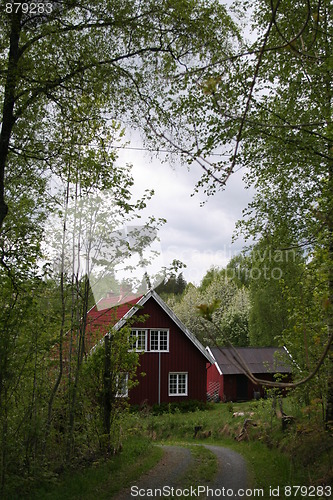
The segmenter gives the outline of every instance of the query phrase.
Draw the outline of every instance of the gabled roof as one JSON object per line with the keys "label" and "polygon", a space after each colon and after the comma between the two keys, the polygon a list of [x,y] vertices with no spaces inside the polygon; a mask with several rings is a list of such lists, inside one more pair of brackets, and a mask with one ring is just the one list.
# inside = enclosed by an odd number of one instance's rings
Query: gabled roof
{"label": "gabled roof", "polygon": [[[235,347],[237,352],[245,362],[252,374],[277,373],[291,373],[291,360],[286,348],[268,347]],[[215,358],[215,365],[220,374],[226,375],[239,374],[243,374],[243,371],[235,359],[231,348],[223,347],[214,347],[206,349]]]}
{"label": "gabled roof", "polygon": [[[214,360],[211,356],[195,336],[186,327],[169,307],[154,290],[149,290],[144,296],[138,297],[126,297],[126,302],[119,304],[110,302],[111,306],[108,308],[100,310],[101,308],[108,305],[107,299],[103,299],[103,303],[98,303],[88,314],[88,321],[87,326],[91,324],[91,328],[95,328],[97,323],[104,327],[103,335],[98,338],[100,342],[106,334],[110,333],[110,329],[118,330],[123,327],[126,323],[136,312],[142,308],[147,301],[152,298],[172,320],[201,353],[206,358],[208,362],[213,364]],[[105,331],[105,326],[108,329]]]}
{"label": "gabled roof", "polygon": [[100,299],[95,306],[90,309],[87,314],[85,342],[85,351],[87,353],[96,346],[119,320],[140,300],[141,296],[131,294],[129,295],[115,296],[115,295]]}
{"label": "gabled roof", "polygon": [[130,308],[140,300],[142,296],[129,295],[124,297],[108,297],[100,299],[95,306],[90,309],[87,316],[87,326],[91,325],[96,328],[96,325],[105,325],[109,328],[119,321],[129,310]]}

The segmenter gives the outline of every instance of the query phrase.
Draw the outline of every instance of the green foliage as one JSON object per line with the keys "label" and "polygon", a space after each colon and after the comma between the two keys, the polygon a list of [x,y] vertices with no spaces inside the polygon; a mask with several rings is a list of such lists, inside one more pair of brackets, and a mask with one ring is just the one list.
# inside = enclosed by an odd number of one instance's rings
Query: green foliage
{"label": "green foliage", "polygon": [[237,286],[232,278],[229,278],[226,269],[221,269],[213,268],[208,270],[202,281],[201,285],[197,288],[192,285],[188,286],[179,302],[168,301],[177,315],[184,323],[199,339],[202,343],[225,345],[231,342],[238,346],[246,346],[248,343],[248,322],[249,308],[248,293],[245,287]]}
{"label": "green foliage", "polygon": [[226,267],[225,272],[230,279],[240,288],[245,287],[246,289],[249,285],[251,278],[251,259],[245,252],[240,254],[233,257],[229,262]]}
{"label": "green foliage", "polygon": [[294,325],[290,309],[292,305],[289,299],[289,293],[299,294],[300,284],[303,277],[305,260],[300,251],[293,249],[285,251],[277,250],[263,240],[252,248],[251,259],[251,278],[249,288],[250,292],[251,308],[249,319],[249,334],[251,345],[258,346],[277,346],[283,344],[283,332]]}
{"label": "green foliage", "polygon": [[1,306],[2,313],[0,319],[2,333],[0,343],[0,421],[2,431],[0,435],[2,453],[1,458],[2,483],[8,478],[10,483],[15,482],[20,484],[31,475],[47,474],[42,463],[42,451],[45,429],[45,405],[50,389],[49,366],[46,360],[49,355],[52,338],[57,327],[56,320],[58,303],[54,300],[55,294],[55,288],[52,283],[36,279],[28,281],[20,281],[20,288],[13,288],[13,284],[10,280],[2,279],[0,288]]}
{"label": "green foliage", "polygon": [[197,306],[198,312],[199,315],[203,318],[208,321],[212,321],[212,319],[213,313],[217,311],[221,304],[219,300],[215,299],[212,303],[208,304],[201,304]]}
{"label": "green foliage", "polygon": [[[250,10],[248,2],[237,1],[237,14],[247,19],[251,17],[253,32],[242,48],[233,47],[237,54],[228,59],[228,53],[203,75],[188,79],[182,91],[178,111],[192,110],[191,120],[179,118],[178,136],[174,129],[169,134],[157,126],[157,131],[175,148],[188,154],[188,165],[197,162],[202,168],[202,176],[195,187],[210,195],[223,188],[235,171],[246,167],[244,178],[247,187],[254,190],[253,200],[244,211],[238,228],[245,238],[258,241],[265,249],[280,253],[293,248],[298,255],[294,265],[287,265],[287,260],[278,267],[272,262],[255,262],[249,269],[261,273],[260,279],[251,281],[251,301],[252,309],[249,323],[251,343],[269,345],[289,340],[291,348],[294,340],[283,335],[293,329],[298,343],[313,329],[314,314],[308,321],[300,302],[306,297],[305,303],[313,302],[317,317],[317,342],[310,349],[317,362],[321,359],[316,346],[320,345],[322,354],[328,342],[323,333],[325,329],[331,344],[333,333],[333,204],[332,79],[333,22],[330,1],[318,2],[253,2]],[[325,263],[321,267],[321,278],[326,285],[313,288],[311,299],[307,285],[303,288],[303,273],[310,276],[314,266],[309,263],[317,252],[325,256]],[[333,365],[331,352],[328,358],[329,381],[326,394],[328,419],[333,421]],[[218,151],[222,159],[207,162],[207,158]],[[270,275],[276,269],[284,272],[278,280]],[[314,305],[322,302],[321,313]],[[269,276],[263,275],[266,263]],[[213,304],[211,299],[201,303]],[[289,297],[298,297],[294,303]]]}
{"label": "green foliage", "polygon": [[[130,336],[130,327],[125,327],[118,331],[112,332],[112,326],[110,326],[111,332],[111,351],[110,370],[109,375],[111,383],[111,392],[112,402],[116,408],[126,403],[126,398],[117,396],[122,393],[123,386],[120,374],[128,374],[128,390],[138,383],[135,379],[137,366],[139,362],[139,355],[131,349]],[[96,346],[84,365],[83,370],[81,383],[88,398],[91,405],[91,411],[94,411],[96,407],[102,408],[102,401],[104,393],[104,384],[103,380],[105,367],[105,350],[104,343]]]}
{"label": "green foliage", "polygon": [[[223,345],[223,338],[227,339],[235,346],[244,347],[249,345],[249,303],[247,293],[246,295],[242,289],[235,299],[236,304],[231,306],[224,316],[221,323],[221,331],[223,332],[223,336],[219,345]],[[239,303],[239,295],[241,295],[240,304]]]}
{"label": "green foliage", "polygon": [[149,415],[158,415],[180,413],[185,414],[197,411],[204,411],[210,408],[208,403],[202,401],[191,400],[187,401],[181,401],[177,403],[167,403],[163,402],[159,404],[155,404],[151,407],[144,405],[143,407],[139,405],[130,405],[130,412],[133,413],[139,414],[144,416]]}
{"label": "green foliage", "polygon": [[[225,9],[215,0],[195,2],[191,0],[169,1],[114,1],[81,0],[77,2],[54,3],[51,13],[43,17],[19,11],[12,15],[3,8],[0,13],[1,31],[0,44],[3,49],[0,62],[3,109],[2,148],[0,152],[0,163],[1,173],[5,172],[11,160],[19,155],[35,169],[34,161],[42,167],[42,173],[49,169],[49,162],[56,162],[58,148],[62,141],[58,126],[63,120],[83,128],[87,125],[93,130],[95,117],[105,116],[108,123],[116,116],[118,120],[122,118],[143,126],[146,119],[154,121],[162,109],[159,101],[162,95],[169,97],[171,81],[177,92],[195,66],[201,73],[218,58],[217,49],[223,51],[228,46],[227,35],[237,31]],[[95,170],[96,162],[103,162],[103,155],[90,151],[85,153],[85,160]],[[0,190],[1,225],[6,213],[6,206],[2,197],[4,187],[1,181]],[[177,119],[177,111],[168,106],[163,113],[166,120]],[[104,146],[110,137],[102,135],[96,138],[97,147]],[[65,143],[71,134],[70,127],[63,131]],[[73,133],[73,142],[80,137],[80,133]],[[98,180],[108,182],[108,178],[103,176]],[[188,64],[190,69],[184,73],[183,68]],[[147,138],[151,133],[151,128],[147,127]],[[202,43],[202,33],[205,33],[205,44]],[[82,183],[88,177],[81,175]]]}
{"label": "green foliage", "polygon": [[[27,483],[30,477],[50,477],[75,455],[78,462],[106,449],[100,411],[93,411],[103,398],[102,355],[100,351],[84,364],[85,320],[91,301],[91,283],[81,275],[80,248],[91,257],[96,281],[114,273],[106,266],[134,253],[132,242],[114,237],[119,223],[136,220],[152,195],[149,190],[136,202],[131,196],[133,181],[129,166],[118,165],[115,147],[123,146],[124,130],[119,125],[123,120],[145,130],[147,144],[178,152],[187,165],[196,161],[205,168],[196,188],[211,194],[223,187],[236,167],[246,165],[246,185],[255,189],[255,196],[238,227],[247,238],[258,238],[263,249],[306,248],[304,261],[300,252],[295,262],[278,264],[284,273],[278,280],[265,278],[277,267],[265,254],[264,260],[234,258],[224,273],[211,269],[198,289],[188,285],[174,311],[201,341],[247,343],[249,329],[252,343],[285,342],[303,372],[309,373],[319,359],[332,328],[332,182],[332,14],[328,0],[320,2],[278,2],[273,16],[271,2],[254,2],[253,7],[257,41],[241,43],[237,27],[218,0],[83,1],[54,4],[49,16],[11,15],[3,8],[0,12],[0,79],[1,87],[0,188],[0,268],[0,436],[1,494],[16,482]],[[309,386],[308,394],[321,400],[327,415],[332,415],[329,400],[332,395],[332,363],[329,359]],[[120,357],[112,360],[115,368],[129,370],[134,361],[119,338],[115,340]],[[120,404],[113,407],[112,434],[116,442],[121,442]],[[145,263],[141,250],[150,242],[147,232],[136,231],[136,249]],[[205,306],[209,323],[201,321],[196,313],[198,306]],[[206,159],[223,148],[224,155],[215,165]],[[93,253],[103,244],[112,248],[112,252]],[[45,233],[45,221],[52,215],[51,232]],[[237,7],[242,16],[247,13],[247,1]],[[60,356],[70,357],[68,373]],[[163,223],[152,218],[144,229]],[[256,270],[261,272],[258,281],[248,276]],[[117,378],[113,380],[112,392],[116,393]],[[55,241],[55,258],[49,244]],[[176,285],[183,289],[182,279]]]}
{"label": "green foliage", "polygon": [[44,480],[39,488],[31,488],[31,492],[26,490],[25,498],[36,500],[56,500],[60,498],[69,499],[77,497],[88,499],[95,499],[97,494],[99,499],[107,499],[114,495],[123,488],[124,484],[130,484],[155,465],[160,460],[162,453],[161,448],[152,446],[150,440],[142,436],[134,435],[130,434],[124,442],[122,453],[109,458],[108,460],[96,460],[92,463],[86,464],[81,468],[69,471],[60,477],[57,477],[53,482]]}
{"label": "green foliage", "polygon": [[[289,326],[283,333],[283,340],[288,347],[290,353],[297,364],[294,368],[295,372],[310,373],[316,365],[327,342],[327,324],[329,320],[329,312],[326,301],[329,294],[329,285],[327,281],[327,259],[326,250],[319,249],[313,253],[312,259],[305,265],[301,279],[298,284],[298,288],[286,288],[286,299],[291,320]],[[313,381],[303,388],[298,388],[296,394],[303,401],[308,403],[310,399],[322,399],[325,407],[325,396],[328,391],[328,376],[331,360],[327,358],[323,364],[322,368]]]}
{"label": "green foliage", "polygon": [[179,413],[183,413],[185,414],[190,412],[194,412],[198,410],[204,411],[208,409],[207,403],[200,401],[184,401],[176,403],[162,403],[159,405],[153,405],[152,410],[154,415]]}
{"label": "green foliage", "polygon": [[221,274],[220,270],[216,267],[211,267],[206,273],[202,279],[201,283],[199,288],[200,292],[205,292],[215,279],[219,279],[218,278]]}

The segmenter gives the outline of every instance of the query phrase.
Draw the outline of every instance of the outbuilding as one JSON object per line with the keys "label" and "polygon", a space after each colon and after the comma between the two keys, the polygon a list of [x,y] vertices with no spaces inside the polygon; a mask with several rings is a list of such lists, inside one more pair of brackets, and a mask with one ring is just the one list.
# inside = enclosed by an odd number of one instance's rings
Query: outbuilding
{"label": "outbuilding", "polygon": [[207,396],[209,400],[218,401],[243,401],[250,400],[256,397],[262,397],[266,394],[264,385],[257,386],[253,384],[245,374],[238,360],[238,355],[256,378],[269,381],[276,381],[278,375],[282,377],[283,381],[291,381],[292,363],[288,351],[283,347],[279,348],[275,347],[236,347],[236,354],[232,348],[224,347],[207,347],[207,351],[214,360],[213,365],[207,365]]}

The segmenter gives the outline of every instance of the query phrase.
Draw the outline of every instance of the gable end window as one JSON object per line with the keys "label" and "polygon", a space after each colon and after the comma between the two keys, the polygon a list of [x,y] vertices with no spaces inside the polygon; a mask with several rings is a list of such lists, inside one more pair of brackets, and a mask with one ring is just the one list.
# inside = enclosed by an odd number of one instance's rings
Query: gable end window
{"label": "gable end window", "polygon": [[147,349],[147,330],[139,329],[132,329],[130,338],[130,342],[133,350],[138,351],[146,351]]}
{"label": "gable end window", "polygon": [[169,350],[169,330],[164,329],[162,330],[151,330],[150,333],[150,351],[157,352],[168,352]]}
{"label": "gable end window", "polygon": [[180,372],[178,373],[174,372],[170,372],[169,375],[169,396],[187,396],[188,394],[188,373],[186,372]]}

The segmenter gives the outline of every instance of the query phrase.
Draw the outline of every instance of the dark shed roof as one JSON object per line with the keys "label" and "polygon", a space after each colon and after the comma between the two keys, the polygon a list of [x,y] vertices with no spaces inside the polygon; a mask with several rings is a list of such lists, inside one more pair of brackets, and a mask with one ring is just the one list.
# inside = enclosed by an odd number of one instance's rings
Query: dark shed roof
{"label": "dark shed roof", "polygon": [[[236,347],[237,352],[245,362],[250,370],[253,374],[274,373],[291,373],[291,366],[292,362],[290,356],[285,348],[267,347]],[[231,348],[221,347],[213,347],[209,349],[215,359],[220,370],[224,375],[235,374],[242,374],[243,372],[235,359],[234,354]]]}

